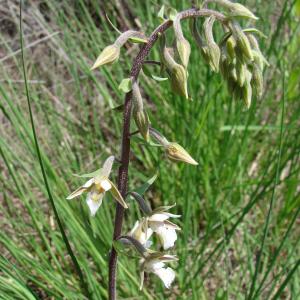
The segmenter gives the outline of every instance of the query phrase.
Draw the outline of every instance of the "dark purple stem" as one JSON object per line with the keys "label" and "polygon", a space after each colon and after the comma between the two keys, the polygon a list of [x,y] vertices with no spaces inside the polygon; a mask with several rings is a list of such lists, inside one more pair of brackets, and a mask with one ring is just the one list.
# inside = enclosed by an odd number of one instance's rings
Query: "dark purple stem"
{"label": "dark purple stem", "polygon": [[[127,192],[129,159],[130,153],[130,128],[131,108],[132,104],[131,97],[131,92],[126,94],[125,99],[123,115],[122,149],[121,150],[121,166],[119,167],[118,182],[118,188],[123,197],[125,198]],[[166,21],[158,27],[151,35],[147,43],[142,47],[134,61],[130,74],[131,77],[135,80],[137,79],[142,66],[151,49],[159,37],[159,35],[166,31],[172,24],[172,21]],[[109,296],[109,300],[116,300],[116,278],[117,256],[116,250],[112,247],[109,262],[109,283],[108,288]],[[226,19],[224,15],[215,11],[207,9],[198,10],[194,9],[190,9],[180,13],[182,19],[194,17],[214,15],[218,20],[224,22]],[[119,204],[117,204],[116,210],[113,239],[116,240],[121,235],[124,212],[124,208]]]}

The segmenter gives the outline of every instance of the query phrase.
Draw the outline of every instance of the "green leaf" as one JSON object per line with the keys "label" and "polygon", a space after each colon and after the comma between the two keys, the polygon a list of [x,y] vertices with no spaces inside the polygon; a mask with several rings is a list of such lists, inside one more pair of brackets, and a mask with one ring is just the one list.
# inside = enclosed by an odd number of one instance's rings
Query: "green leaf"
{"label": "green leaf", "polygon": [[158,173],[156,173],[153,177],[149,178],[145,183],[133,191],[135,192],[139,194],[139,195],[143,195],[149,188],[154,182],[156,179],[158,175]]}
{"label": "green leaf", "polygon": [[120,88],[118,89],[125,93],[129,93],[127,92],[131,91],[132,87],[132,83],[131,78],[126,78],[122,80],[118,88]]}

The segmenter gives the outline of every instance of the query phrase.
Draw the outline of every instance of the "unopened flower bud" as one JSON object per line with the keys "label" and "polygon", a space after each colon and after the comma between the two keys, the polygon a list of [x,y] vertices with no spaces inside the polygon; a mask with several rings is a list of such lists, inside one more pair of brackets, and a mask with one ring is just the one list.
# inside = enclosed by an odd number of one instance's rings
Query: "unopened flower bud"
{"label": "unopened flower bud", "polygon": [[256,93],[258,97],[261,97],[263,92],[263,75],[261,70],[259,66],[258,68],[258,65],[254,64],[252,72],[252,77],[251,82],[252,86]]}
{"label": "unopened flower bud", "polygon": [[226,52],[224,49],[222,49],[220,61],[220,70],[221,74],[225,80],[229,80],[230,68],[230,63],[228,59],[228,55],[227,57]]}
{"label": "unopened flower bud", "polygon": [[244,102],[247,109],[249,109],[251,105],[252,95],[252,90],[251,83],[252,75],[247,69],[246,76],[246,80],[244,86],[242,88],[242,98]]}
{"label": "unopened flower bud", "polygon": [[146,38],[145,38],[144,34],[137,31],[132,30],[128,30],[120,35],[117,39],[114,44],[108,46],[103,49],[96,61],[92,67],[91,70],[93,70],[103,65],[107,64],[111,64],[117,61],[120,55],[120,50],[123,45],[130,39],[134,40],[135,39],[140,42],[147,42]]}
{"label": "unopened flower bud", "polygon": [[143,101],[138,84],[135,80],[132,84],[132,88],[133,104],[134,105],[133,112],[133,116],[136,124],[141,134],[145,139],[147,142],[149,139],[149,124],[150,126],[149,118],[143,107]]}
{"label": "unopened flower bud", "polygon": [[163,34],[161,37],[161,56],[162,60],[166,67],[169,75],[170,77],[172,87],[174,92],[188,99],[187,82],[187,73],[186,69],[175,61],[165,43],[165,37]]}
{"label": "unopened flower bud", "polygon": [[226,48],[228,56],[232,61],[234,59],[236,54],[235,55],[236,42],[232,36],[228,38],[226,42]]}
{"label": "unopened flower bud", "polygon": [[171,144],[170,142],[166,148],[165,147],[166,153],[169,159],[177,161],[182,161],[186,163],[194,165],[198,165],[198,164],[189,154],[185,149],[178,144],[173,142]]}
{"label": "unopened flower bud", "polygon": [[239,25],[235,23],[232,27],[232,34],[236,41],[236,49],[237,49],[236,53],[238,56],[239,52],[247,59],[251,61],[253,61],[253,55],[250,43],[248,39],[246,34],[242,31]]}
{"label": "unopened flower bud", "polygon": [[133,111],[133,115],[136,125],[138,128],[141,134],[147,142],[149,139],[149,126],[150,124],[148,115],[144,110],[142,111],[138,111],[134,109]]}
{"label": "unopened flower bud", "polygon": [[175,65],[174,65],[170,72],[171,82],[172,87],[175,93],[188,99],[187,80],[187,74],[186,69],[181,65],[177,64]]}
{"label": "unopened flower bud", "polygon": [[113,44],[104,48],[103,50],[98,57],[96,61],[92,67],[91,70],[93,70],[103,65],[107,64],[111,64],[117,61],[119,57],[120,53],[120,47],[115,44]]}
{"label": "unopened flower bud", "polygon": [[247,36],[249,40],[251,46],[253,50],[252,51],[254,57],[254,61],[259,64],[259,65],[262,71],[264,66],[264,65],[269,66],[269,64],[265,57],[263,55],[259,47],[258,41],[257,41],[256,37],[252,34],[247,34]]}
{"label": "unopened flower bud", "polygon": [[180,22],[180,15],[177,15],[174,20],[173,24],[176,41],[176,46],[180,59],[181,62],[184,67],[187,68],[191,51],[191,48],[189,42],[184,38]]}
{"label": "unopened flower bud", "polygon": [[225,0],[216,0],[214,1],[230,11],[229,16],[232,17],[245,17],[250,18],[256,20],[258,19],[250,10],[241,4],[239,3],[232,3],[231,1]]}
{"label": "unopened flower bud", "polygon": [[219,72],[219,66],[221,53],[220,49],[218,45],[215,41],[213,35],[213,31],[212,29],[215,19],[214,17],[209,17],[204,23],[204,33],[206,41],[207,46],[206,46],[204,51],[209,63],[211,67],[214,72]]}

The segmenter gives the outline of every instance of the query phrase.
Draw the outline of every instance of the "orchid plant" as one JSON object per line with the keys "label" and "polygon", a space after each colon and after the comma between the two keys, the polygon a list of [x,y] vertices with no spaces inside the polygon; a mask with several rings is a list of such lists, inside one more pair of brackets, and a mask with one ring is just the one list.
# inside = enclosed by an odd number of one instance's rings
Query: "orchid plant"
{"label": "orchid plant", "polygon": [[[122,142],[119,172],[117,188],[109,178],[114,160],[113,155],[108,158],[101,169],[95,172],[80,176],[90,179],[66,198],[71,199],[79,196],[83,193],[87,192],[86,202],[93,217],[101,205],[105,193],[110,192],[113,198],[117,201],[114,232],[113,240],[109,263],[109,277],[108,292],[110,300],[116,300],[116,281],[117,259],[120,245],[134,249],[140,258],[141,288],[144,282],[144,272],[152,273],[159,277],[166,288],[170,288],[172,283],[175,279],[175,272],[171,267],[166,267],[166,263],[177,261],[177,257],[164,252],[174,247],[180,227],[169,220],[181,217],[168,211],[175,206],[165,206],[152,209],[141,194],[134,192],[127,192],[129,158],[131,138],[135,134],[130,132],[130,121],[132,116],[138,130],[145,142],[162,148],[169,159],[175,162],[182,162],[193,165],[198,165],[197,161],[181,146],[176,142],[171,142],[159,131],[152,127],[142,95],[138,77],[145,64],[152,64],[161,66],[161,74],[168,78],[173,92],[186,99],[191,99],[188,90],[188,69],[191,47],[182,30],[181,21],[188,18],[190,22],[190,34],[199,49],[203,58],[208,64],[213,72],[220,72],[228,87],[229,91],[235,100],[243,100],[246,108],[250,107],[254,92],[258,98],[262,96],[263,90],[263,68],[268,64],[259,47],[257,37],[265,37],[260,31],[252,27],[243,29],[239,23],[241,19],[254,21],[258,18],[247,8],[241,4],[225,0],[205,0],[201,6],[179,12],[172,8],[162,7],[158,14],[161,23],[148,38],[142,33],[131,30],[121,33],[115,42],[104,49],[94,63],[92,70],[117,62],[121,53],[121,47],[128,42],[142,43],[139,53],[133,63],[129,78],[124,79],[120,85],[120,89],[126,93],[123,109],[123,123]],[[134,226],[127,235],[122,235],[122,229],[124,210],[128,208],[127,199],[130,195],[137,201],[144,216],[141,220],[137,220]],[[146,61],[149,52],[159,39],[160,61]],[[222,38],[216,41],[214,31],[214,26],[216,22],[220,23],[224,32]],[[168,47],[165,33],[169,28],[173,28],[175,42]],[[210,4],[214,4],[216,8],[220,8],[222,12],[207,8]],[[157,242],[155,250],[150,248],[156,245],[150,240],[155,234]],[[198,22],[200,18],[206,19],[202,22]]]}

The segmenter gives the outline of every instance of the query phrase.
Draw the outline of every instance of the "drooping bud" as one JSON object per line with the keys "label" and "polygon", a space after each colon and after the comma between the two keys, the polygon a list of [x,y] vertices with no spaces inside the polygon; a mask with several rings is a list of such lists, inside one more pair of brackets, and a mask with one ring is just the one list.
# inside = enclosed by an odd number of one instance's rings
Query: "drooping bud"
{"label": "drooping bud", "polygon": [[93,70],[97,68],[106,64],[111,64],[115,62],[119,59],[121,46],[122,47],[128,40],[129,39],[133,39],[135,38],[145,42],[148,42],[145,38],[144,34],[141,33],[136,31],[130,30],[128,30],[120,35],[114,44],[108,46],[104,48],[102,52],[101,52],[93,66],[92,65],[91,70]]}
{"label": "drooping bud", "polygon": [[173,24],[176,41],[176,46],[180,59],[181,62],[184,67],[187,68],[191,51],[191,48],[189,42],[184,38],[180,22],[180,16],[178,13],[174,20]]}
{"label": "drooping bud", "polygon": [[252,72],[252,78],[251,82],[252,86],[256,93],[258,97],[261,97],[263,92],[263,75],[261,69],[257,66],[259,65],[254,64]]}
{"label": "drooping bud", "polygon": [[171,142],[173,143],[169,143],[168,145],[165,149],[167,155],[169,159],[177,161],[181,161],[186,163],[194,165],[198,165],[198,164],[189,154],[183,147],[178,144],[179,143]]}
{"label": "drooping bud", "polygon": [[215,0],[213,1],[219,4],[225,8],[229,10],[229,12],[228,16],[231,17],[245,17],[250,18],[256,20],[258,19],[250,10],[241,4],[239,3],[234,3],[230,1],[226,0]]}
{"label": "drooping bud", "polygon": [[187,80],[187,76],[186,69],[181,65],[177,64],[173,66],[173,67],[170,74],[171,84],[174,91],[175,92],[179,95],[184,97],[187,99],[188,99]]}
{"label": "drooping bud", "polygon": [[133,111],[133,115],[136,125],[144,139],[147,141],[149,140],[149,128],[150,124],[148,115],[145,111],[143,107],[143,102],[139,87],[137,82],[135,80],[132,84],[132,88],[133,106],[134,104]]}
{"label": "drooping bud", "polygon": [[207,46],[205,48],[204,52],[208,59],[208,64],[209,62],[210,66],[214,72],[219,72],[219,67],[221,52],[219,47],[215,41],[213,36],[213,32],[212,28],[215,20],[215,17],[211,16],[211,17],[207,18],[205,22],[204,23],[204,33]]}
{"label": "drooping bud", "polygon": [[252,52],[254,57],[254,61],[257,62],[259,61],[259,64],[262,71],[264,66],[264,65],[269,66],[269,64],[268,62],[262,53],[259,46],[258,42],[256,38],[253,34],[247,34],[247,36],[251,45],[252,49],[253,48]]}
{"label": "drooping bud", "polygon": [[186,69],[175,61],[165,44],[165,37],[163,34],[161,37],[161,51],[162,61],[165,65],[167,69],[168,73],[170,77],[172,87],[174,92],[188,99],[187,80],[187,73]]}
{"label": "drooping bud", "polygon": [[236,63],[236,71],[237,81],[240,87],[242,87],[244,85],[246,78],[246,74],[247,66],[243,63],[242,63],[238,60]]}
{"label": "drooping bud", "polygon": [[115,44],[113,44],[104,48],[103,50],[98,57],[96,61],[92,67],[91,70],[93,70],[103,65],[107,64],[111,64],[117,61],[120,55],[120,47]]}
{"label": "drooping bud", "polygon": [[160,144],[164,147],[166,153],[168,158],[172,160],[178,161],[182,161],[193,165],[198,165],[198,164],[189,154],[184,148],[177,143],[173,142],[169,142],[160,132],[153,128],[150,128],[150,135]]}
{"label": "drooping bud", "polygon": [[145,111],[138,111],[134,109],[133,112],[133,116],[136,124],[141,134],[146,141],[150,140],[149,139],[149,127],[150,123],[148,115]]}
{"label": "drooping bud", "polygon": [[230,64],[228,57],[226,54],[226,50],[223,48],[222,47],[220,62],[220,70],[221,74],[226,81],[229,80],[229,76],[231,71]]}
{"label": "drooping bud", "polygon": [[227,53],[230,59],[233,60],[235,58],[235,54],[236,42],[232,36],[231,36],[227,39],[226,43],[226,47]]}
{"label": "drooping bud", "polygon": [[251,105],[252,95],[252,89],[251,84],[252,74],[247,69],[246,76],[246,80],[244,86],[242,88],[242,98],[244,102],[247,109],[249,109]]}
{"label": "drooping bud", "polygon": [[242,57],[245,57],[247,61],[248,60],[253,61],[253,55],[250,43],[248,39],[246,34],[245,34],[237,23],[232,23],[231,29],[232,31],[233,36],[236,41],[236,54],[243,62],[244,58]]}

